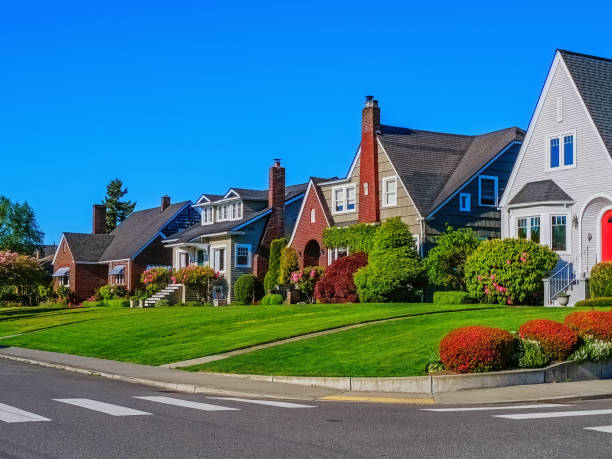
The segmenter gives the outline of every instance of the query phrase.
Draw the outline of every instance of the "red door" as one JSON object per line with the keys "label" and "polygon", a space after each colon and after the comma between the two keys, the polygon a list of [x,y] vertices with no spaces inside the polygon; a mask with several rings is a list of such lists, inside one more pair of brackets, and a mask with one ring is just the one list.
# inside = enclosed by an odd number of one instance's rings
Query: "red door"
{"label": "red door", "polygon": [[608,210],[604,215],[602,221],[601,235],[602,239],[602,261],[612,261],[612,210]]}

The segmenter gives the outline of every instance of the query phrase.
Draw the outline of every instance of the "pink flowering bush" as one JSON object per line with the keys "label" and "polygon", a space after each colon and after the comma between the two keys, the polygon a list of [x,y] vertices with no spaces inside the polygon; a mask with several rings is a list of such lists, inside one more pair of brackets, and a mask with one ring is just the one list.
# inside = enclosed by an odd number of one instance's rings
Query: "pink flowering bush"
{"label": "pink flowering bush", "polygon": [[166,287],[171,281],[171,272],[169,269],[161,267],[156,267],[147,270],[142,273],[140,280],[145,285],[146,293],[150,296]]}
{"label": "pink flowering bush", "polygon": [[223,277],[219,272],[215,272],[212,268],[201,266],[188,266],[177,271],[172,275],[175,279],[175,283],[182,283],[195,292],[199,302],[202,303],[211,303],[213,286],[219,282],[223,282]]}
{"label": "pink flowering bush", "polygon": [[541,301],[543,290],[542,279],[550,275],[558,260],[557,254],[549,248],[527,240],[509,239],[500,240],[496,239],[483,242],[467,260],[465,268],[466,288],[471,297],[483,303],[512,305],[519,304],[535,304]]}
{"label": "pink flowering bush", "polygon": [[292,272],[290,276],[290,281],[297,291],[301,293],[305,296],[308,303],[314,303],[314,292],[316,284],[324,273],[324,268],[316,266],[317,267],[307,267],[302,270]]}

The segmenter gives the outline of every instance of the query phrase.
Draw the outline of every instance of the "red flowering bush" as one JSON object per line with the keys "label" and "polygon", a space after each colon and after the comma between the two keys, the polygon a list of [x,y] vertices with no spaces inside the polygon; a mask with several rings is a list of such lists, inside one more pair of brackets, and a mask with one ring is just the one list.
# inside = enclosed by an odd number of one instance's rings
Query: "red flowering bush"
{"label": "red flowering bush", "polygon": [[321,303],[355,303],[359,302],[357,291],[353,278],[355,272],[368,264],[368,256],[364,253],[360,252],[344,257],[340,258],[330,265],[315,287],[315,297]]}
{"label": "red flowering bush", "polygon": [[569,355],[575,350],[578,344],[578,336],[574,331],[564,324],[550,320],[544,319],[529,320],[519,328],[519,334],[522,339],[529,339],[539,342],[542,352],[548,357],[555,360],[566,360]]}
{"label": "red flowering bush", "polygon": [[566,316],[564,323],[578,334],[582,338],[589,336],[601,340],[612,341],[612,312],[589,310],[591,311],[577,311]]}
{"label": "red flowering bush", "polygon": [[461,373],[496,371],[504,369],[511,365],[515,348],[515,339],[512,334],[504,330],[482,326],[468,326],[451,331],[443,338],[439,345],[440,357],[446,369]]}

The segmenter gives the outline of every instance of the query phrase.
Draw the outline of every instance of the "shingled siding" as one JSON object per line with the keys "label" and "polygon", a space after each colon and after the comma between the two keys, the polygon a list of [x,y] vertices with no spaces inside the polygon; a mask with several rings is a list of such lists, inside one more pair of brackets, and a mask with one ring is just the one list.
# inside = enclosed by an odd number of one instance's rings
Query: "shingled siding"
{"label": "shingled siding", "polygon": [[[493,207],[479,206],[479,175],[498,177],[498,199],[500,199],[506,187],[520,148],[520,144],[515,144],[485,169],[476,176],[431,217],[426,224],[425,252],[435,243],[435,236],[445,231],[448,225],[457,228],[468,227],[477,231],[480,237],[489,239],[501,237],[500,211]],[[460,210],[459,199],[460,193],[469,193],[471,197],[471,208],[469,212]]]}
{"label": "shingled siding", "polygon": [[200,222],[201,217],[199,212],[194,208],[190,204],[182,211],[170,222],[163,228],[162,232],[166,237],[175,234],[180,231],[184,230],[189,227],[196,223]]}
{"label": "shingled siding", "polygon": [[284,221],[285,229],[285,238],[289,239],[297,220],[302,202],[302,199],[298,199],[293,202],[285,206],[285,217]]}
{"label": "shingled siding", "polygon": [[[357,162],[350,177],[346,180],[336,183],[319,185],[333,220],[332,226],[347,226],[358,222],[359,195],[358,191],[360,171],[359,162],[359,158],[357,158]],[[355,210],[353,212],[341,214],[335,214],[333,210],[332,189],[341,185],[347,185],[350,184],[356,184],[356,194],[355,198],[356,202]]]}
{"label": "shingled siding", "polygon": [[262,210],[267,207],[268,204],[267,201],[259,201],[247,200],[243,200],[243,215],[246,216],[251,214]]}
{"label": "shingled siding", "polygon": [[[245,235],[234,235],[227,243],[231,248],[230,257],[226,260],[228,264],[229,269],[226,270],[226,279],[228,283],[229,296],[233,302],[235,298],[233,285],[240,276],[246,274],[251,274],[253,271],[253,258],[257,251],[259,242],[261,239],[267,220],[266,216],[249,225],[243,229]],[[251,245],[251,267],[236,267],[236,246],[239,244],[246,244]]]}

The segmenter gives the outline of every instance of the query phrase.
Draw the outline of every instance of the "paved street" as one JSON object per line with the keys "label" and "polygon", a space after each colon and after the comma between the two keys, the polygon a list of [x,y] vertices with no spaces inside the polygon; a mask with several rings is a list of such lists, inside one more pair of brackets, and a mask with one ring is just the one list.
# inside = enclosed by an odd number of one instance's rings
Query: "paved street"
{"label": "paved street", "polygon": [[165,392],[142,386],[0,360],[0,457],[7,457],[219,457],[377,457],[610,457],[612,450],[612,399],[560,404],[521,403],[495,406],[469,405],[456,408],[438,405],[375,404],[234,398]]}

